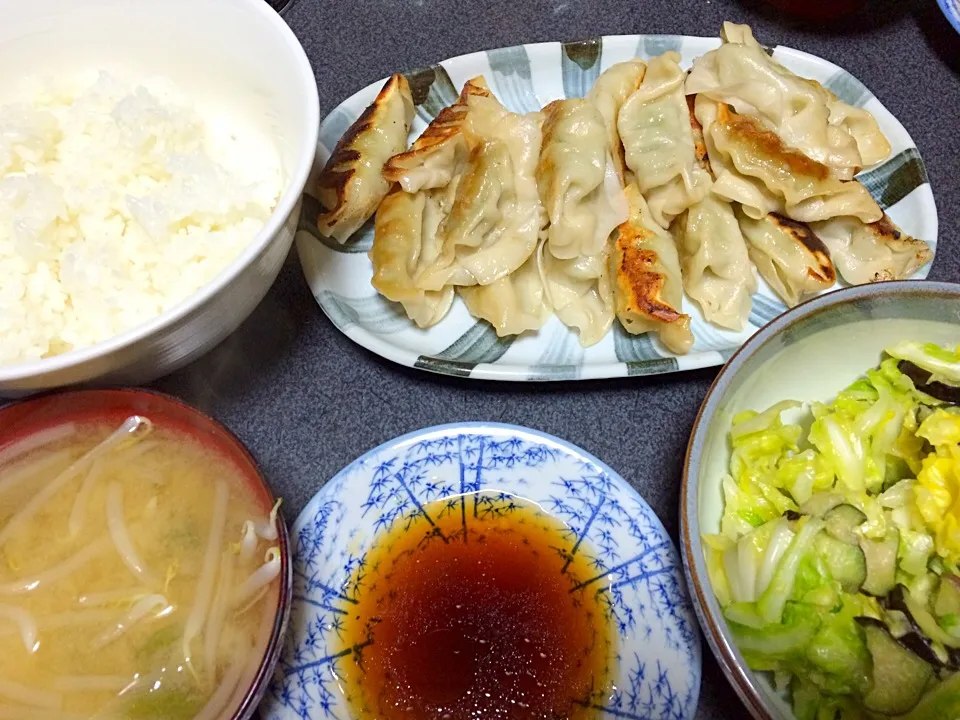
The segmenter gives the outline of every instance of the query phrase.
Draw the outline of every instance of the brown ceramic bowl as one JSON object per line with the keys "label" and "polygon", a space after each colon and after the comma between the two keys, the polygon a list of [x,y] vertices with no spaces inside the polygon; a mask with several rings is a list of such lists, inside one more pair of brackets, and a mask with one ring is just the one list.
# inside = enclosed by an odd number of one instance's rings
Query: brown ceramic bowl
{"label": "brown ceramic bowl", "polygon": [[750,409],[761,411],[784,399],[827,402],[881,360],[884,349],[903,339],[955,345],[960,334],[960,285],[936,282],[902,281],[851,287],[822,295],[786,312],[757,332],[726,364],[710,388],[694,424],[687,451],[681,491],[681,548],[687,582],[704,634],[723,671],[753,717],[764,720],[793,718],[788,700],[775,691],[769,674],[751,671],[737,647],[712,588],[706,566],[701,535],[718,532],[723,509],[721,479],[729,471],[731,419],[739,412]]}

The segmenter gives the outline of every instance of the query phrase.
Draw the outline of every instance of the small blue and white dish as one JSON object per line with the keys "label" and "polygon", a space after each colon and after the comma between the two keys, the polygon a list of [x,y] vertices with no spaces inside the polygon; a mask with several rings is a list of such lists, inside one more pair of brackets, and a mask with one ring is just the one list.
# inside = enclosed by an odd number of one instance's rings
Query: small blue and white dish
{"label": "small blue and white dish", "polygon": [[960,0],[937,0],[939,7],[955,30],[960,34]]}
{"label": "small blue and white dish", "polygon": [[353,572],[382,533],[409,526],[428,503],[482,492],[523,497],[563,524],[567,541],[587,554],[608,597],[617,649],[612,691],[602,705],[595,706],[597,717],[694,719],[701,679],[700,641],[677,550],[651,508],[617,473],[584,451],[554,437],[521,427],[487,423],[467,423],[430,428],[397,439],[372,450],[341,471],[313,498],[294,525],[294,597],[287,645],[261,711],[264,720],[349,720],[351,716],[337,666],[346,660],[338,649],[338,628],[346,606],[358,600],[344,593]]}

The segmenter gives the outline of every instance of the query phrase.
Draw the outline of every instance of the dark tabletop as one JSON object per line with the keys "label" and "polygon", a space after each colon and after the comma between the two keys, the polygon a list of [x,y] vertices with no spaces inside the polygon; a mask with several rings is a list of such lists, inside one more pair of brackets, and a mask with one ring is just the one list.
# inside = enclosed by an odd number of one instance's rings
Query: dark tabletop
{"label": "dark tabletop", "polygon": [[[293,253],[274,288],[243,326],[211,354],[155,386],[184,398],[232,428],[257,456],[277,493],[284,497],[290,523],[328,478],[365,451],[396,436],[430,425],[471,420],[501,421],[533,427],[561,437],[588,450],[617,470],[647,499],[676,541],[681,462],[694,416],[716,369],[640,378],[548,384],[505,384],[440,377],[395,365],[358,346],[339,333],[314,302]],[[932,0],[872,0],[867,11],[843,23],[798,24],[756,3],[731,0],[342,0],[338,1],[298,0],[286,16],[312,61],[320,93],[321,117],[356,90],[381,77],[468,52],[529,42],[584,39],[603,34],[661,33],[717,36],[723,19],[749,23],[762,43],[789,45],[829,59],[859,77],[906,126],[926,161],[939,211],[940,246],[930,279],[958,280],[960,268],[960,42]],[[746,713],[705,644],[699,719],[745,718]]]}

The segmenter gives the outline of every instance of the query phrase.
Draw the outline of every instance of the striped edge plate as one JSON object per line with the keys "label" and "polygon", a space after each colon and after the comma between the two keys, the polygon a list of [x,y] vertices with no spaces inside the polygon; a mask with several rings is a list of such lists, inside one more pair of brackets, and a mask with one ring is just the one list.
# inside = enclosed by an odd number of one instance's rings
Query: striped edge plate
{"label": "striped edge plate", "polygon": [[[761,278],[747,327],[741,332],[726,331],[706,322],[698,306],[684,296],[683,311],[690,314],[695,343],[687,356],[675,356],[652,335],[628,335],[617,322],[601,343],[582,349],[575,334],[553,316],[539,332],[500,339],[491,325],[471,317],[459,297],[447,317],[434,327],[421,331],[406,317],[401,306],[384,299],[371,287],[372,267],[367,255],[373,240],[372,219],[343,246],[322,236],[315,227],[319,206],[315,199],[306,195],[296,242],[305,276],[320,307],[343,333],[365,348],[402,365],[457,377],[517,381],[588,379],[665,373],[723,364],[759,328],[787,309]],[[623,35],[566,43],[537,43],[478,52],[446,60],[437,65],[406,73],[417,109],[411,136],[417,136],[440,110],[455,101],[464,81],[482,73],[499,99],[513,112],[533,112],[555,99],[584,96],[603,69],[633,57],[648,58],[672,49],[680,52],[685,68],[697,57],[718,46],[720,39],[664,35]],[[935,253],[938,228],[936,209],[925,166],[911,137],[899,122],[857,78],[828,60],[778,45],[772,54],[778,61],[801,76],[816,79],[849,104],[865,108],[874,114],[892,146],[891,158],[862,172],[857,177],[904,232],[927,241]],[[323,166],[339,138],[377,94],[384,79],[357,92],[334,109],[321,123],[316,171]],[[919,280],[929,273],[930,262],[913,276]]]}

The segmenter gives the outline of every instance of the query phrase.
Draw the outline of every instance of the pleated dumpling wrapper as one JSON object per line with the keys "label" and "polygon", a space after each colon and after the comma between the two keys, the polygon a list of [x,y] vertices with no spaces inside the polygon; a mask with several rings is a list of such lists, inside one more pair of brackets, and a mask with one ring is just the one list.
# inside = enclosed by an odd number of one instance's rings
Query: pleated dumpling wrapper
{"label": "pleated dumpling wrapper", "polygon": [[601,73],[585,98],[594,104],[600,112],[606,126],[608,147],[621,185],[626,185],[626,167],[623,148],[617,124],[617,119],[623,105],[639,86],[646,72],[646,65],[642,60],[634,59],[613,65]]}
{"label": "pleated dumpling wrapper", "polygon": [[731,201],[739,202],[748,216],[759,219],[774,211],[801,222],[811,222],[846,215],[856,216],[865,222],[874,222],[882,217],[883,212],[863,185],[855,181],[843,181],[833,175],[829,167],[784,144],[780,138],[754,118],[735,112],[731,106],[697,95],[695,109],[696,117],[703,127],[711,165],[717,179],[712,192]]}
{"label": "pleated dumpling wrapper", "polygon": [[456,103],[441,110],[408,150],[389,158],[383,170],[383,177],[392,182],[398,182],[405,191],[410,193],[435,188],[446,187],[465,164],[470,151],[470,145],[464,128],[470,107],[469,97],[491,97],[491,93],[483,77],[477,77],[465,83]]}
{"label": "pleated dumpling wrapper", "polygon": [[421,329],[436,324],[448,313],[454,298],[454,287],[448,286],[436,291],[425,291],[417,286],[415,280],[420,271],[434,261],[440,252],[437,230],[443,214],[443,194],[422,192],[413,195],[396,188],[382,202],[377,212],[373,245],[369,253],[374,272],[372,282],[373,287],[389,300],[401,303],[408,315]]}
{"label": "pleated dumpling wrapper", "polygon": [[675,237],[682,270],[684,287],[688,295],[699,304],[707,321],[735,331],[741,331],[745,327],[752,305],[752,294],[757,290],[757,281],[748,255],[746,243],[730,203],[712,193],[678,217],[671,229]]}
{"label": "pleated dumpling wrapper", "polygon": [[611,258],[611,272],[613,279],[617,317],[626,331],[632,334],[655,332],[666,347],[674,353],[685,354],[690,350],[694,340],[690,327],[690,317],[681,311],[683,290],[679,260],[673,238],[650,218],[650,212],[643,197],[635,185],[631,184],[626,189],[630,215],[626,222],[620,225]]}
{"label": "pleated dumpling wrapper", "polygon": [[418,285],[425,290],[439,290],[448,285],[463,286],[488,285],[514,272],[533,255],[545,219],[536,184],[535,171],[541,145],[542,113],[519,114],[510,112],[490,94],[467,96],[467,113],[460,130],[470,151],[463,169],[454,175],[449,184],[455,190],[450,212],[443,220],[438,231],[442,249],[438,258],[418,276]]}
{"label": "pleated dumpling wrapper", "polygon": [[671,51],[649,60],[641,85],[625,102],[618,116],[618,129],[625,152],[625,160],[649,206],[654,220],[662,227],[668,228],[673,218],[703,198],[709,191],[712,181],[710,172],[698,158],[690,110],[684,91],[685,72],[679,66],[680,54]]}
{"label": "pleated dumpling wrapper", "polygon": [[537,249],[538,268],[548,302],[559,319],[567,326],[577,331],[579,344],[583,347],[588,347],[601,341],[611,327],[615,317],[613,289],[609,269],[610,248],[606,248],[602,254],[565,260],[556,259],[543,241]]}
{"label": "pleated dumpling wrapper", "polygon": [[563,323],[577,330],[581,346],[593,345],[607,333],[614,319],[613,294],[609,273],[610,234],[629,216],[626,199],[608,148],[606,128],[601,112],[590,102],[579,98],[551,102],[544,110],[543,143],[537,170],[538,188],[550,222],[538,255],[539,268],[548,303]]}
{"label": "pleated dumpling wrapper", "polygon": [[786,145],[829,167],[833,176],[842,180],[850,180],[858,170],[880,162],[889,156],[891,149],[876,120],[869,112],[843,102],[817,81],[799,77],[773,59],[756,40],[748,26],[725,22],[721,34],[723,45],[695,60],[686,82],[686,93],[692,95],[701,94],[732,106],[739,113],[757,118],[766,128],[776,133]]}
{"label": "pleated dumpling wrapper", "polygon": [[608,148],[605,122],[599,110],[586,99],[566,99],[552,102],[544,108],[543,142],[536,172],[538,190],[549,220],[547,231],[547,248],[558,260],[601,254],[607,246],[611,232],[627,218],[627,202]]}
{"label": "pleated dumpling wrapper", "polygon": [[824,222],[814,223],[810,226],[828,249],[842,278],[852,284],[905,279],[932,259],[933,254],[926,242],[912,237],[901,231],[885,213],[878,222],[865,223],[854,217],[840,217]]}
{"label": "pleated dumpling wrapper", "polygon": [[395,74],[385,84],[374,101],[350,127],[338,142],[317,180],[317,194],[323,210],[316,221],[320,232],[343,243],[361,227],[375,212],[389,191],[391,183],[383,177],[382,172],[385,164],[389,158],[405,150],[414,112],[414,107],[409,84],[403,75]]}
{"label": "pleated dumpling wrapper", "polygon": [[488,285],[479,285],[459,288],[459,293],[468,310],[473,316],[487,321],[494,327],[499,337],[518,335],[526,331],[538,331],[549,318],[551,313],[539,273],[536,252],[520,268],[513,273]]}
{"label": "pleated dumpling wrapper", "polygon": [[834,285],[837,279],[836,271],[828,250],[809,226],[773,213],[759,220],[750,217],[738,209],[737,214],[741,230],[747,242],[749,256],[757,268],[760,274],[789,307],[795,306],[806,296],[828,289]]}

